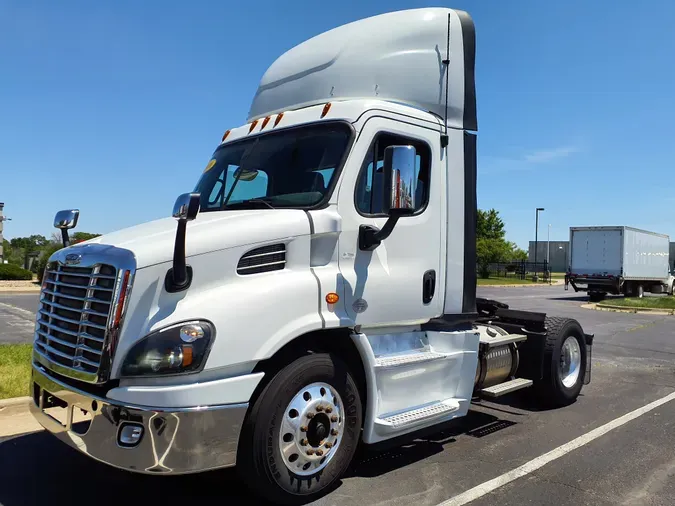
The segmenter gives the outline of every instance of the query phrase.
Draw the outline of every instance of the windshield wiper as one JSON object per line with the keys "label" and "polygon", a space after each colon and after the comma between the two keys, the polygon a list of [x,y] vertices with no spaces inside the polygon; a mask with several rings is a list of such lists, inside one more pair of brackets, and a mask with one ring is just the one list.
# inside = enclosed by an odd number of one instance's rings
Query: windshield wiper
{"label": "windshield wiper", "polygon": [[254,198],[252,199],[248,199],[240,201],[230,203],[224,208],[232,208],[238,206],[244,206],[248,204],[256,204],[260,203],[265,205],[271,209],[277,209],[271,205],[268,198]]}

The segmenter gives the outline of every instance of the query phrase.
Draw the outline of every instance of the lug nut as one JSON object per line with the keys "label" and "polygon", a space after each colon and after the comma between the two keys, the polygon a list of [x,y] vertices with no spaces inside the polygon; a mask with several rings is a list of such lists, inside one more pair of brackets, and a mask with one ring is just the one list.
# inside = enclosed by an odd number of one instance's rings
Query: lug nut
{"label": "lug nut", "polygon": [[314,417],[314,413],[310,412],[309,411],[306,415],[307,418],[310,419]]}
{"label": "lug nut", "polygon": [[333,422],[337,422],[338,421],[338,417],[335,415],[334,414],[331,418],[332,423]]}
{"label": "lug nut", "polygon": [[331,435],[336,436],[338,435],[338,430],[336,429],[332,429],[331,431]]}
{"label": "lug nut", "polygon": [[301,426],[300,429],[301,432],[307,432],[308,429],[307,426]]}
{"label": "lug nut", "polygon": [[323,411],[323,406],[319,405],[316,406],[316,411],[319,412]]}
{"label": "lug nut", "polygon": [[316,450],[316,454],[317,456],[321,456],[323,455],[323,451],[321,450]]}
{"label": "lug nut", "polygon": [[330,442],[326,442],[324,445],[328,450],[330,448],[334,445]]}
{"label": "lug nut", "polygon": [[302,446],[306,446],[308,444],[308,440],[306,439],[302,439],[300,442],[300,443]]}
{"label": "lug nut", "polygon": [[330,413],[332,412],[332,408],[330,407],[326,407],[325,410],[326,413]]}
{"label": "lug nut", "polygon": [[310,456],[314,454],[314,450],[310,448],[306,451],[307,455],[311,455]]}

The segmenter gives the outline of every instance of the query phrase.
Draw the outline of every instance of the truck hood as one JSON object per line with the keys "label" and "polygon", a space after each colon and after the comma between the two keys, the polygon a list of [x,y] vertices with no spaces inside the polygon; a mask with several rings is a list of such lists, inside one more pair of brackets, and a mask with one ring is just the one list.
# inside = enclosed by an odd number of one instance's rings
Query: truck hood
{"label": "truck hood", "polygon": [[[277,209],[270,210],[219,211],[199,214],[196,219],[187,225],[186,246],[186,257],[190,257],[228,248],[310,234],[309,220],[304,211],[296,210]],[[98,243],[127,249],[135,254],[138,269],[172,260],[177,224],[175,218],[163,218],[100,236],[78,245]]]}

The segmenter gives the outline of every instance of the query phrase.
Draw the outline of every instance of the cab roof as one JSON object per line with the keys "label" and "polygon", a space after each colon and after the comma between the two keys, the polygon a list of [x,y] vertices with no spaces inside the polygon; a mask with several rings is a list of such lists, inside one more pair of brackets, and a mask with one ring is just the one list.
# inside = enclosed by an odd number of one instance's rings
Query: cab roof
{"label": "cab roof", "polygon": [[[474,71],[475,51],[475,35],[473,22],[467,12],[444,8],[423,8],[392,12],[356,21],[317,35],[284,53],[265,72],[252,102],[247,121],[252,122],[285,111],[338,101],[373,99],[404,104],[429,112],[441,118],[446,116],[446,75],[449,76],[447,91],[447,127],[477,130]],[[447,60],[449,46],[449,65]]]}

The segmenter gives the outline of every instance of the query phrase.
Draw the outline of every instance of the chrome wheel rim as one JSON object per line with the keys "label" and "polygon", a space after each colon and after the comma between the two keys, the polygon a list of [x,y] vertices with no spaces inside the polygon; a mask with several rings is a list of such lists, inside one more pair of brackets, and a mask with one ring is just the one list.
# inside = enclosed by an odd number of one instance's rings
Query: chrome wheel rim
{"label": "chrome wheel rim", "polygon": [[287,468],[296,475],[305,476],[314,474],[325,468],[336,453],[342,438],[345,421],[344,407],[339,393],[327,383],[317,382],[302,388],[293,398],[284,411],[278,439],[280,453]]}
{"label": "chrome wheel rim", "polygon": [[581,366],[581,350],[577,338],[573,336],[569,336],[564,340],[561,351],[559,374],[561,381],[566,388],[570,388],[574,386],[579,378]]}

